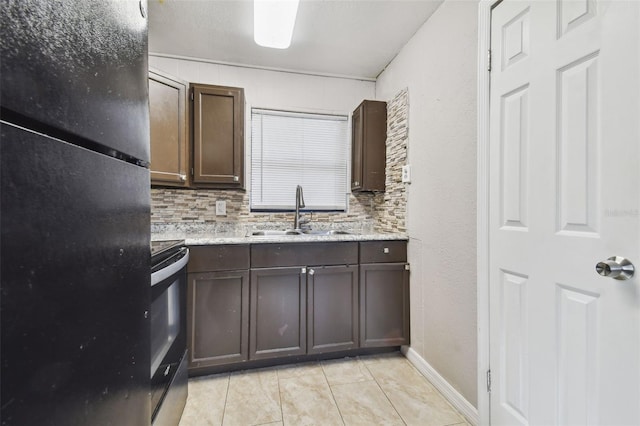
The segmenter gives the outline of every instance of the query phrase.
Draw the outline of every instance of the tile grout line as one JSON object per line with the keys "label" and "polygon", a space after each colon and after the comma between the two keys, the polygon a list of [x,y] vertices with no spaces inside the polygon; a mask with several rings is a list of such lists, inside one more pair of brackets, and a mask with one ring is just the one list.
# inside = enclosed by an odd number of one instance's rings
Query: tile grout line
{"label": "tile grout line", "polygon": [[281,421],[283,426],[285,425],[284,418],[281,389],[280,384],[280,380],[279,367],[274,370],[276,371],[276,375],[278,390],[279,403],[280,407],[281,415]]}
{"label": "tile grout line", "polygon": [[223,414],[221,422],[221,426],[224,424],[224,418],[226,413],[228,397],[230,385],[231,374],[229,373],[227,373],[227,387],[225,395],[225,399],[223,409]]}
{"label": "tile grout line", "polygon": [[320,366],[324,377],[335,405],[341,418],[343,425],[346,425],[344,418],[335,398],[331,384],[330,384],[322,363],[323,362],[320,362]]}
{"label": "tile grout line", "polygon": [[377,379],[373,373],[363,361],[364,366],[373,378],[373,380],[381,391],[392,407],[402,422],[405,426],[407,425],[407,423],[401,415],[395,406],[392,402],[387,394],[384,390],[380,385]]}

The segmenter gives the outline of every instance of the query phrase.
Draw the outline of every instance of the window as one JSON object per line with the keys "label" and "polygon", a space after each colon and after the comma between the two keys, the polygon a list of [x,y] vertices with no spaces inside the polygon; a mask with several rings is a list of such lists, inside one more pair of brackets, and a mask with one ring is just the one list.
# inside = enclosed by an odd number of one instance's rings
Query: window
{"label": "window", "polygon": [[333,210],[346,211],[347,203],[347,173],[349,148],[348,131],[348,116],[299,113],[259,109],[252,109],[251,182],[251,209],[255,211],[292,210],[295,206],[295,194],[297,184],[303,187],[306,210]]}

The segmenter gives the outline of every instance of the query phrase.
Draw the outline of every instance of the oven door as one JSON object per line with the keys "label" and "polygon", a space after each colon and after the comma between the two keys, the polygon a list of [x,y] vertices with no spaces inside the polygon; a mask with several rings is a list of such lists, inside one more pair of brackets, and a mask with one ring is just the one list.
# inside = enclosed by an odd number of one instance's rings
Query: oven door
{"label": "oven door", "polygon": [[186,349],[186,296],[187,284],[186,267],[189,257],[189,249],[183,246],[174,254],[152,268],[151,287],[152,298],[151,311],[151,394],[153,415],[155,415],[171,381],[179,366],[182,357]]}

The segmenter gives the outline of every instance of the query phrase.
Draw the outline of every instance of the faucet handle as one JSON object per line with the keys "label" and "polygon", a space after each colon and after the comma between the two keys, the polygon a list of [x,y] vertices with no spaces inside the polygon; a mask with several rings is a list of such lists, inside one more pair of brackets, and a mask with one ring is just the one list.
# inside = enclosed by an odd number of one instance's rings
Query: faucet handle
{"label": "faucet handle", "polygon": [[310,220],[308,219],[304,219],[300,218],[300,219],[298,222],[298,228],[303,231],[307,231],[311,229]]}

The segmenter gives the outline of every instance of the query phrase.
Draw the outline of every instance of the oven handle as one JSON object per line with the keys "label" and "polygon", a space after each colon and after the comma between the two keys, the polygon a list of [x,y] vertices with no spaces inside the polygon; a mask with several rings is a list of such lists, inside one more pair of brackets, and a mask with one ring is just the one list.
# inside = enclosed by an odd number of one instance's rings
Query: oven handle
{"label": "oven handle", "polygon": [[151,287],[161,282],[179,271],[187,265],[189,258],[189,249],[184,247],[181,251],[176,254],[176,256],[184,253],[182,258],[176,262],[170,265],[151,274]]}

